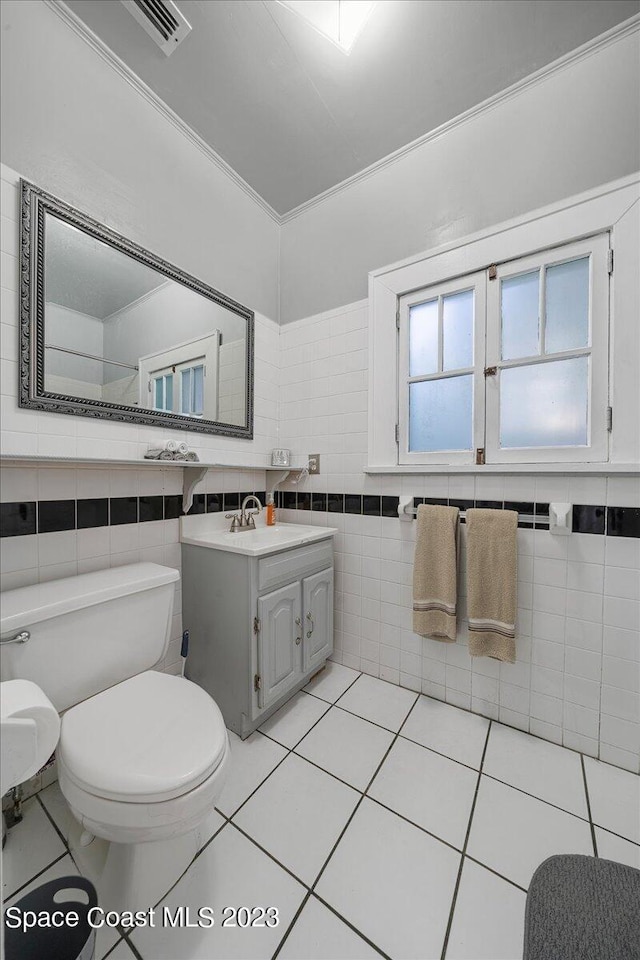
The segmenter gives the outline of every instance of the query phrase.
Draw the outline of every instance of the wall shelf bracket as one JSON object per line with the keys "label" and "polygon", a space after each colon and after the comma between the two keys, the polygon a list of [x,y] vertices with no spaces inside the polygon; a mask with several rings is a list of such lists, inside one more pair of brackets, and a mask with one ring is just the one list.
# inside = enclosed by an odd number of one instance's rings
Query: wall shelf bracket
{"label": "wall shelf bracket", "polygon": [[297,468],[286,468],[279,472],[271,471],[267,472],[266,477],[266,488],[267,498],[271,495],[280,484],[290,478],[297,483],[308,475],[308,470],[305,466],[304,468],[299,467]]}
{"label": "wall shelf bracket", "polygon": [[199,464],[191,466],[184,462],[183,483],[183,494],[182,509],[184,514],[187,514],[192,505],[193,501],[194,490],[196,486],[204,477],[209,469],[207,465]]}

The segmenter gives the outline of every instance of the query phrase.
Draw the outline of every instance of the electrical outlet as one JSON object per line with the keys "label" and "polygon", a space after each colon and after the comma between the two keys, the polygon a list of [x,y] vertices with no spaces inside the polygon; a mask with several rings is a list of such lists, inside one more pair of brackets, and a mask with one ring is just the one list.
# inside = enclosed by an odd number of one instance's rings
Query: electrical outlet
{"label": "electrical outlet", "polygon": [[310,475],[316,475],[320,473],[320,454],[310,454],[308,457],[308,471]]}

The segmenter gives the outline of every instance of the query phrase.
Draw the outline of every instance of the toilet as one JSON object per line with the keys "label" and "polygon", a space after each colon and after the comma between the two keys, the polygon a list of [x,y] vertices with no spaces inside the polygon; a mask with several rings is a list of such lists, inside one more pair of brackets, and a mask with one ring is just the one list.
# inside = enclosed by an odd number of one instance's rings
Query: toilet
{"label": "toilet", "polygon": [[2,596],[0,631],[3,640],[26,629],[31,636],[26,643],[3,643],[0,655],[1,679],[28,679],[39,685],[63,717],[57,755],[60,788],[75,818],[69,832],[69,845],[82,873],[96,884],[101,905],[116,910],[143,910],[156,904],[181,875],[208,837],[207,820],[224,786],[230,755],[228,734],[218,705],[201,687],[180,676],[164,674],[151,669],[165,654],[169,641],[177,570],[151,563],[138,563],[7,591]]}

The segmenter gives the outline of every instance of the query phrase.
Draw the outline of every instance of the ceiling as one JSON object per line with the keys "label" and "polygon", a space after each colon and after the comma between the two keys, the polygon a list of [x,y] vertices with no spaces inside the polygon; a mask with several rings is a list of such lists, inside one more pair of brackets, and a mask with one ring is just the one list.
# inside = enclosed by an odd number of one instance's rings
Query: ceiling
{"label": "ceiling", "polygon": [[98,319],[105,319],[165,283],[166,277],[105,243],[92,237],[73,226],[53,216],[46,216],[46,253],[45,276],[47,302],[52,302]]}
{"label": "ceiling", "polygon": [[167,58],[118,0],[67,0],[67,4],[140,78],[281,215],[289,211],[534,72],[640,11],[639,0],[380,0],[348,56],[289,9],[273,0],[176,0],[194,30]]}

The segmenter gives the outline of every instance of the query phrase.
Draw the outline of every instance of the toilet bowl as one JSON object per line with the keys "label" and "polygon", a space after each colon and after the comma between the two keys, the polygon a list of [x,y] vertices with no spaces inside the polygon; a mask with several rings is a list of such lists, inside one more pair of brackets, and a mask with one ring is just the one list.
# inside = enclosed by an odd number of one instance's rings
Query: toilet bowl
{"label": "toilet bowl", "polygon": [[144,910],[156,904],[180,876],[209,836],[207,821],[224,786],[231,750],[222,714],[213,699],[202,688],[183,677],[146,669],[163,656],[168,643],[177,571],[153,564],[133,565],[10,591],[3,595],[1,634],[10,634],[18,623],[31,634],[27,644],[5,644],[1,649],[3,676],[32,679],[43,688],[63,717],[57,753],[60,788],[74,816],[68,839],[81,872],[96,884],[101,905],[114,910]]}

